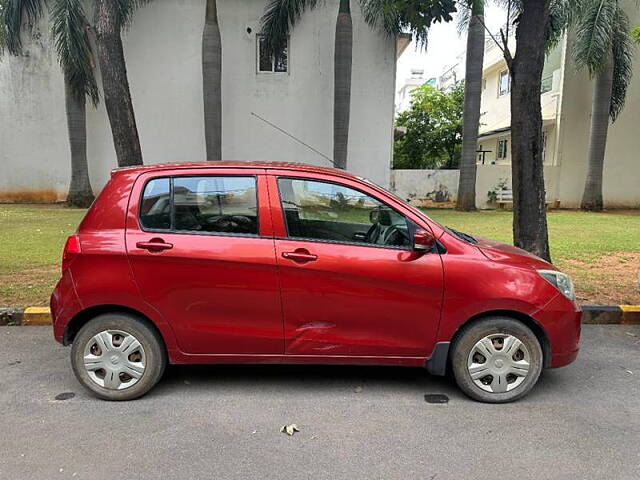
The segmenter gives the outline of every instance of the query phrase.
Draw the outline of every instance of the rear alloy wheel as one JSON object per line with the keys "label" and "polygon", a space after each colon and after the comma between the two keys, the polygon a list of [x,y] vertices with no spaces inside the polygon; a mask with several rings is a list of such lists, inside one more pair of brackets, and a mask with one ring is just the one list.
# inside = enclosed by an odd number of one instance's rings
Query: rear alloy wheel
{"label": "rear alloy wheel", "polygon": [[542,370],[543,356],[539,341],[530,329],[516,320],[497,317],[484,320],[464,329],[454,346],[452,361],[455,378],[461,389],[469,396],[480,401],[492,403],[503,403],[513,401],[527,394],[536,383]]}
{"label": "rear alloy wheel", "polygon": [[99,397],[108,400],[129,400],[142,396],[155,385],[163,373],[166,362],[162,342],[157,333],[136,317],[123,314],[106,314],[95,318],[86,324],[75,337],[72,349],[72,366],[78,380],[87,388]]}

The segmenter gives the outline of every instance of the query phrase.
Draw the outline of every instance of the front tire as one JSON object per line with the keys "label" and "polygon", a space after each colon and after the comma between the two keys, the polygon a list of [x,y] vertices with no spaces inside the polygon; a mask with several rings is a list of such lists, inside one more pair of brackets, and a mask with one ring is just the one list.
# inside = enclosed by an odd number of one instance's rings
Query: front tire
{"label": "front tire", "polygon": [[96,317],[83,326],[75,337],[71,352],[71,362],[74,373],[81,384],[99,398],[107,400],[129,400],[138,398],[145,394],[160,380],[166,365],[166,356],[163,343],[158,333],[137,317],[122,313],[110,313]]}
{"label": "front tire", "polygon": [[453,347],[452,358],[452,368],[457,383],[464,393],[475,400],[488,403],[505,403],[514,401],[528,394],[537,382],[543,366],[543,354],[541,346],[536,336],[527,326],[516,320],[505,317],[490,317],[463,328]]}

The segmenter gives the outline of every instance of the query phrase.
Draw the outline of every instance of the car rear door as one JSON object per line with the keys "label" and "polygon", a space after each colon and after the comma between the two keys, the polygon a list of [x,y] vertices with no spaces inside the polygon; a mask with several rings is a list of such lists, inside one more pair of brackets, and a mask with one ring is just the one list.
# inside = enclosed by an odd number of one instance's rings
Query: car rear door
{"label": "car rear door", "polygon": [[132,193],[127,221],[126,244],[132,270],[144,300],[157,309],[173,327],[180,349],[187,354],[224,354],[247,355],[284,353],[280,297],[271,221],[267,198],[266,181],[263,170],[217,168],[148,173],[139,176]]}
{"label": "car rear door", "polygon": [[361,361],[375,361],[376,357],[420,359],[429,355],[433,346],[440,318],[443,289],[443,266],[438,252],[416,252],[412,250],[412,234],[419,225],[388,198],[380,199],[377,191],[359,182],[325,175],[270,170],[269,187],[273,216],[276,251],[281,283],[285,332],[285,351],[287,355],[333,357],[338,360],[345,357],[359,357]]}

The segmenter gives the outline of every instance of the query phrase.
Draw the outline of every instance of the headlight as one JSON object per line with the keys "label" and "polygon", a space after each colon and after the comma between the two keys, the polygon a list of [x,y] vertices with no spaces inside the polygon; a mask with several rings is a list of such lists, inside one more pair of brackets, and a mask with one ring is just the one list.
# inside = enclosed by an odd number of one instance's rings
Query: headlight
{"label": "headlight", "polygon": [[538,273],[550,283],[554,286],[564,295],[571,300],[575,300],[575,293],[573,284],[569,276],[561,272],[552,270],[538,270]]}

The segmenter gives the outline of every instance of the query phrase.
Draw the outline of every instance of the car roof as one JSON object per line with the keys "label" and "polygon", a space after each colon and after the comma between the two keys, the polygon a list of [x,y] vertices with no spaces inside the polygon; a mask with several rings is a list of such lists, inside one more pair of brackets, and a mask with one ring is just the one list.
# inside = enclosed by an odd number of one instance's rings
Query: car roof
{"label": "car roof", "polygon": [[248,169],[270,169],[292,171],[298,171],[310,173],[338,175],[342,177],[355,179],[359,178],[348,172],[334,168],[317,166],[303,163],[287,162],[251,161],[211,161],[209,162],[195,162],[189,163],[181,162],[124,167],[113,169],[112,174],[123,172],[138,172],[143,173],[151,171],[173,170],[180,169],[211,169],[213,170],[221,168]]}

